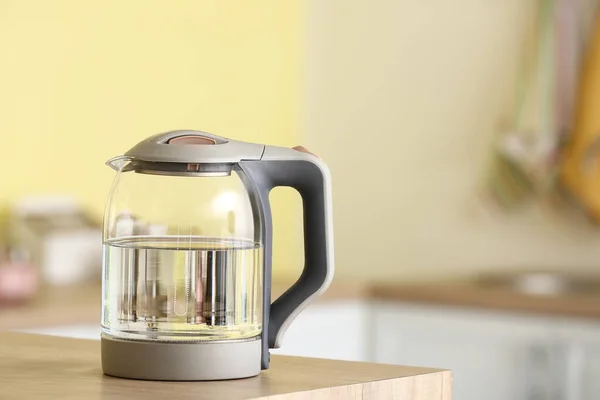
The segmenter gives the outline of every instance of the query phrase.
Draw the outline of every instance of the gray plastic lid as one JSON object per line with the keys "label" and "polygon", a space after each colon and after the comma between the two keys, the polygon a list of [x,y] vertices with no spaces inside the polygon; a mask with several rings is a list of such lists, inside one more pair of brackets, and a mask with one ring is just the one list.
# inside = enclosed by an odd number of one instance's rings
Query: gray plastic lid
{"label": "gray plastic lid", "polygon": [[237,163],[243,160],[260,160],[264,150],[264,145],[231,140],[201,131],[189,130],[179,130],[157,134],[142,141],[125,153],[125,158],[149,162],[163,162],[168,163],[227,164]]}

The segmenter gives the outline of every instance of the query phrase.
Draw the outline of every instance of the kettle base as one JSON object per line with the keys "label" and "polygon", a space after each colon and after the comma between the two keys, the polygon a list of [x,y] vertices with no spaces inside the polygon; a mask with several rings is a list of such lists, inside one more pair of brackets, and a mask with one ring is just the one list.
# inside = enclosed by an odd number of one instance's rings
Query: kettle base
{"label": "kettle base", "polygon": [[202,381],[246,378],[258,375],[261,370],[261,337],[250,340],[208,343],[172,342],[159,342],[128,340],[118,339],[102,333],[101,342],[102,371],[107,375],[123,378],[147,380],[186,381]]}

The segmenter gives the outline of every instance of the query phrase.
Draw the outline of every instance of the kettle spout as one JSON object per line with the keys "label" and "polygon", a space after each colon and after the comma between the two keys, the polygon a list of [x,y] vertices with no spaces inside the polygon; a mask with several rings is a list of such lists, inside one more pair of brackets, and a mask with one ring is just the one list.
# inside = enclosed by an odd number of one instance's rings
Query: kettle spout
{"label": "kettle spout", "polygon": [[110,167],[114,170],[118,172],[123,171],[124,167],[128,165],[132,159],[130,157],[126,156],[119,156],[111,158],[105,164]]}

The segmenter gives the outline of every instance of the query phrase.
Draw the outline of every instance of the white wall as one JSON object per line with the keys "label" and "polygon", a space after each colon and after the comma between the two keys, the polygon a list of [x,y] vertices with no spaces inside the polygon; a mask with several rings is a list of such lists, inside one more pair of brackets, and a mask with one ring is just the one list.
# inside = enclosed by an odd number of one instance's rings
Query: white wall
{"label": "white wall", "polygon": [[593,268],[600,263],[600,235],[580,226],[550,219],[538,210],[528,210],[517,215],[493,215],[478,198],[493,135],[509,114],[520,52],[527,26],[533,21],[536,1],[433,0],[325,1],[312,0],[310,4],[308,50],[306,145],[326,160],[331,167],[334,185],[337,271],[339,276],[366,276],[377,279],[393,277],[435,277],[454,270],[467,271],[497,267],[510,268],[544,267],[567,268]]}

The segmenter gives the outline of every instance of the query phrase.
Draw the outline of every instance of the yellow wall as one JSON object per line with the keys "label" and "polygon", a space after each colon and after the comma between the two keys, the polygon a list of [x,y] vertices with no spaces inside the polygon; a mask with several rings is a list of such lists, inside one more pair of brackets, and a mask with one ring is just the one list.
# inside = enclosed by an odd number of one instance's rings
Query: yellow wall
{"label": "yellow wall", "polygon": [[[0,148],[0,201],[7,203],[25,194],[72,193],[96,213],[101,213],[113,175],[103,164],[106,159],[121,153],[146,136],[166,130],[185,128],[200,129],[237,139],[290,146],[298,143],[299,97],[302,75],[299,62],[302,58],[301,27],[304,17],[300,1],[176,1],[70,1],[0,0],[0,129],[2,141]],[[299,263],[296,239],[299,232],[297,217],[298,199],[279,194],[273,199],[277,234],[275,261],[280,271],[296,271]]]}
{"label": "yellow wall", "polygon": [[600,234],[575,223],[569,216],[559,219],[533,207],[510,214],[495,213],[481,198],[481,186],[495,134],[511,117],[518,63],[522,55],[524,40],[534,20],[537,2],[517,0],[489,1],[474,0],[384,1],[356,0],[344,3],[343,13],[335,0],[311,0],[307,20],[310,27],[307,111],[307,145],[327,161],[332,172],[337,276],[355,276],[373,279],[438,278],[445,275],[486,269],[597,268],[600,257]]}

